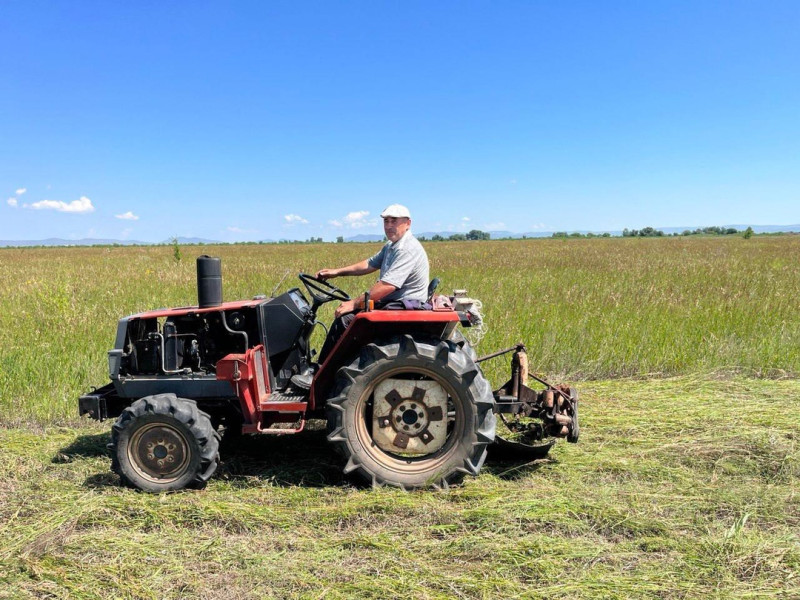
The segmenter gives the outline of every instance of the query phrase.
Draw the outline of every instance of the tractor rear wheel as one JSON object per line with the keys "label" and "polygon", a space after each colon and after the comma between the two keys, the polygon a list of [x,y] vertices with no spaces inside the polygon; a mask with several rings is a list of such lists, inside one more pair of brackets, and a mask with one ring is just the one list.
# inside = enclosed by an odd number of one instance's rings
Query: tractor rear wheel
{"label": "tractor rear wheel", "polygon": [[452,340],[416,340],[407,334],[399,340],[370,344],[363,348],[359,358],[339,370],[334,396],[328,400],[328,439],[347,460],[344,473],[352,473],[374,486],[393,485],[408,489],[431,487],[443,488],[462,479],[465,474],[477,475],[486,457],[487,447],[495,438],[494,400],[490,386],[468,353]]}
{"label": "tractor rear wheel", "polygon": [[153,493],[203,487],[216,470],[219,462],[219,446],[220,436],[214,428],[208,415],[197,408],[196,401],[178,398],[173,394],[160,394],[139,399],[123,411],[112,428],[112,470],[119,474],[123,484]]}
{"label": "tractor rear wheel", "polygon": [[468,341],[460,329],[456,328],[453,331],[449,339],[454,342],[466,352],[474,362],[477,362],[478,356],[474,348],[469,340]]}

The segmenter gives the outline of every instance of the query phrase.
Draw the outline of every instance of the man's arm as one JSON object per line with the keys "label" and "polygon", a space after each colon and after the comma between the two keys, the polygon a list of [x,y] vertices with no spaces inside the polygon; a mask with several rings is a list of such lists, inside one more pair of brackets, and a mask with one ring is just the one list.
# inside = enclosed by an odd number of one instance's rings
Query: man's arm
{"label": "man's arm", "polygon": [[[381,300],[399,288],[379,280],[370,288],[369,293],[370,300],[377,302]],[[335,310],[335,317],[337,318],[345,314],[360,310],[364,308],[364,296],[363,294],[351,300],[344,302]]]}
{"label": "man's arm", "polygon": [[321,269],[316,275],[316,277],[325,280],[341,276],[356,276],[368,274],[377,271],[378,269],[369,265],[368,259],[366,259],[357,263],[337,269]]}

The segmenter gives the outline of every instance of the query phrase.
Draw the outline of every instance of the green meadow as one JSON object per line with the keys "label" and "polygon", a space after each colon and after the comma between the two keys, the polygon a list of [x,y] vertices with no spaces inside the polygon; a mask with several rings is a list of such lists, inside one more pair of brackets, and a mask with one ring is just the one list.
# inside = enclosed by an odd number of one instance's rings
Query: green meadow
{"label": "green meadow", "polygon": [[[0,598],[800,598],[800,236],[632,238],[427,243],[432,275],[440,276],[443,293],[462,287],[482,302],[487,332],[476,348],[479,356],[524,341],[532,371],[553,381],[574,383],[581,392],[581,439],[578,445],[558,443],[548,459],[529,463],[488,461],[480,476],[446,492],[359,489],[346,480],[321,428],[287,438],[246,437],[225,445],[221,467],[204,491],[153,496],[120,487],[106,450],[111,423],[84,422],[77,418],[77,396],[108,381],[106,357],[120,316],[153,308],[196,304],[195,255],[222,256],[224,298],[231,301],[300,285],[296,273],[349,264],[376,252],[379,244],[184,246],[178,262],[171,246],[0,249]],[[508,378],[508,356],[483,362],[485,373],[495,387]],[[369,277],[334,280],[352,295],[363,291],[373,280]],[[321,320],[332,320],[333,306],[324,306]]]}

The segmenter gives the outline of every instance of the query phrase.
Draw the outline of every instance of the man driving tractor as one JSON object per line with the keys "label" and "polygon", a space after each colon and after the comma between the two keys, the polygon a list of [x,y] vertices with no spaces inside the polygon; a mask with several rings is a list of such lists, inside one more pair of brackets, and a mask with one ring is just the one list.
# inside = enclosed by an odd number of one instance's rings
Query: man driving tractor
{"label": "man driving tractor", "polygon": [[[392,302],[423,303],[427,300],[429,277],[429,262],[424,248],[411,232],[411,216],[407,207],[399,204],[391,204],[381,214],[385,234],[388,240],[378,253],[368,259],[337,269],[322,269],[315,274],[318,279],[327,280],[342,276],[358,276],[380,271],[379,278],[368,290],[369,297],[377,307],[384,306]],[[322,364],[358,311],[364,309],[365,298],[363,294],[342,303],[335,310],[335,318],[319,356],[319,363]],[[309,389],[314,378],[311,368],[290,378],[293,384],[301,389]]]}
{"label": "man driving tractor", "polygon": [[[373,486],[391,485],[410,490],[429,487],[446,488],[469,474],[478,475],[493,442],[520,456],[543,458],[558,437],[578,442],[578,391],[566,385],[553,385],[530,373],[524,343],[487,355],[484,360],[513,352],[510,380],[494,391],[486,378],[474,349],[460,331],[481,321],[463,295],[433,297],[436,279],[426,288],[430,270],[425,252],[410,232],[411,216],[405,207],[393,204],[381,213],[388,242],[374,257],[346,267],[298,275],[312,301],[296,287],[276,296],[223,302],[220,258],[200,256],[197,261],[197,304],[138,312],[118,319],[114,348],[108,351],[109,383],[79,397],[79,414],[99,420],[116,418],[111,437],[112,468],[123,484],[154,493],[204,487],[220,464],[220,434],[300,435],[309,419],[327,421],[327,439],[344,460],[343,472]],[[311,363],[310,343],[320,306],[335,300],[341,302],[317,366]],[[367,274],[379,270],[379,279],[364,296],[352,301],[347,293],[324,280],[339,276]],[[501,415],[513,439],[504,439],[496,433],[496,414]],[[529,377],[545,387],[542,391],[527,387]]]}

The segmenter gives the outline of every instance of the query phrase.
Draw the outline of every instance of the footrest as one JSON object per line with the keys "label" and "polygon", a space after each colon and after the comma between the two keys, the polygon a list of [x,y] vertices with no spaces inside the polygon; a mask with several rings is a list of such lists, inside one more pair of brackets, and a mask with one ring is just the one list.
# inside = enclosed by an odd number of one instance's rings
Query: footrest
{"label": "footrest", "polygon": [[303,394],[289,393],[274,391],[267,397],[266,401],[260,403],[260,408],[262,412],[267,411],[272,411],[284,413],[305,413],[307,406],[307,395]]}

